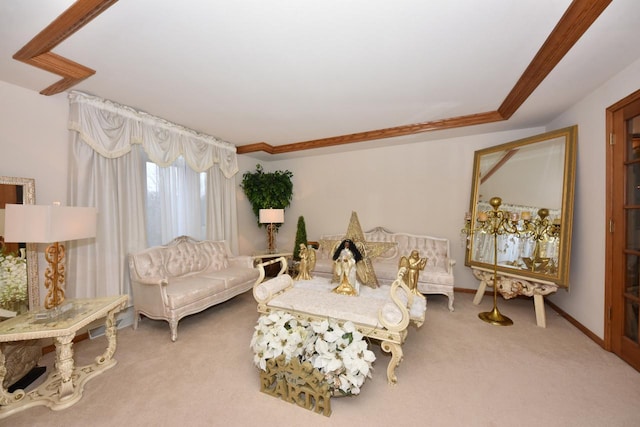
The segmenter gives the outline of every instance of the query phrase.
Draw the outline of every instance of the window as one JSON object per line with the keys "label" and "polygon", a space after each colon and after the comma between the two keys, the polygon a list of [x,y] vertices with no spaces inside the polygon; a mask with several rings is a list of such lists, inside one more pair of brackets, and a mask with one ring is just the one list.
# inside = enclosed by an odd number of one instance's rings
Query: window
{"label": "window", "polygon": [[146,159],[146,201],[147,242],[149,246],[154,246],[164,244],[181,235],[188,235],[197,239],[202,240],[206,238],[206,196],[207,192],[206,183],[206,172],[199,173],[192,170],[186,163],[183,157],[179,157],[174,163],[167,167],[161,167]]}

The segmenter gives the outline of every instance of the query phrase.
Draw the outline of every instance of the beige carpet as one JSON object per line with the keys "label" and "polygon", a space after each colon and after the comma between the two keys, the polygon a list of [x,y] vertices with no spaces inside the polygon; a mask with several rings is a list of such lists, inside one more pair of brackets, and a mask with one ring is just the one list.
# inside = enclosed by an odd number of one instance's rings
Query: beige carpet
{"label": "beige carpet", "polygon": [[[257,317],[253,295],[249,292],[230,301],[180,321],[178,341],[172,344],[167,323],[144,319],[136,332],[129,327],[119,331],[116,367],[87,382],[82,400],[67,410],[53,411],[45,407],[32,408],[0,421],[0,426],[261,426],[524,426],[640,426],[640,374],[614,355],[603,350],[552,310],[547,309],[547,329],[536,327],[532,300],[499,300],[500,311],[514,320],[515,324],[509,327],[492,326],[477,319],[477,312],[491,309],[492,299],[486,296],[480,308],[472,304],[472,294],[456,293],[456,312],[447,311],[446,297],[429,297],[426,323],[419,329],[411,328],[404,350],[404,359],[397,370],[398,384],[392,387],[386,383],[386,367],[389,357],[376,346],[375,376],[366,382],[359,396],[332,399],[332,416],[325,417],[261,393],[249,343]],[[78,364],[86,364],[104,350],[105,338],[82,341],[74,346]],[[50,373],[53,357],[51,353],[42,358]]]}

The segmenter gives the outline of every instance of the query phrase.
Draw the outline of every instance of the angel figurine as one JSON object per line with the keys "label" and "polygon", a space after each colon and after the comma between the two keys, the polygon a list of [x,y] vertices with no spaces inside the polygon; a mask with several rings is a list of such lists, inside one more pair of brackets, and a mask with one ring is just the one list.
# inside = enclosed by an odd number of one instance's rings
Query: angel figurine
{"label": "angel figurine", "polygon": [[408,287],[411,292],[415,294],[419,294],[417,287],[419,272],[425,268],[427,260],[427,258],[420,258],[418,250],[413,250],[409,257],[404,256],[400,258],[399,264],[399,268],[404,267],[408,268],[403,280]]}
{"label": "angel figurine", "polygon": [[307,246],[300,242],[299,247],[299,252],[300,260],[298,272],[294,280],[312,280],[311,271],[315,270],[316,258],[316,253],[314,249],[309,250]]}
{"label": "angel figurine", "polygon": [[334,262],[334,277],[333,281],[337,281],[340,285],[332,291],[344,295],[359,295],[359,283],[357,279],[357,263],[362,260],[362,256],[356,245],[349,239],[345,239],[339,244],[335,250],[332,258]]}

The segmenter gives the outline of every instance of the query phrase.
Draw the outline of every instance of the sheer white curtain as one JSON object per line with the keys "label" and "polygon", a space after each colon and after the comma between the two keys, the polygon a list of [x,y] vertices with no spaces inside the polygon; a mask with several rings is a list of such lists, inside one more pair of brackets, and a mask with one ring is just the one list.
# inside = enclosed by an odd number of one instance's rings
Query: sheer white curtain
{"label": "sheer white curtain", "polygon": [[[94,297],[130,293],[127,254],[147,248],[145,201],[147,193],[146,170],[147,158],[160,167],[158,185],[164,188],[163,194],[186,187],[197,189],[183,194],[182,207],[173,206],[166,210],[166,223],[181,221],[188,225],[182,230],[168,224],[162,232],[164,243],[180,234],[190,234],[228,242],[232,251],[237,252],[237,230],[235,190],[235,175],[238,171],[235,147],[230,144],[107,100],[73,91],[70,95],[69,128],[71,141],[68,204],[76,206],[94,206],[98,208],[97,238],[68,243],[69,263],[67,272],[68,294],[73,297]],[[201,219],[183,218],[185,207]],[[208,187],[204,196],[199,188],[202,183]],[[202,231],[202,217],[206,219],[207,229]],[[193,206],[206,206],[206,212]],[[198,175],[206,171],[206,180]]]}
{"label": "sheer white curtain", "polygon": [[228,242],[230,250],[234,253],[238,254],[238,243],[237,232],[238,228],[237,219],[236,190],[236,180],[235,176],[230,179],[225,178],[221,170],[216,168],[212,168],[207,171],[207,188],[208,188],[206,200],[207,230],[207,239],[214,240],[224,240]]}
{"label": "sheer white curtain", "polygon": [[98,208],[98,219],[97,234],[95,238],[66,242],[69,263],[67,271],[67,293],[70,297],[81,298],[89,298],[130,293],[129,277],[126,254],[146,248],[145,216],[144,191],[145,185],[143,163],[140,155],[141,147],[137,146],[126,155],[113,159],[103,157],[82,141],[77,133],[72,133],[69,179],[69,205],[78,206],[93,206]]}
{"label": "sheer white curtain", "polygon": [[194,171],[187,166],[182,157],[177,159],[171,166],[161,167],[147,160],[146,165],[147,192],[146,196],[147,214],[147,241],[150,246],[154,246],[167,243],[174,238],[181,235],[188,235],[201,240],[206,238],[205,205],[204,200],[206,185],[203,174]]}

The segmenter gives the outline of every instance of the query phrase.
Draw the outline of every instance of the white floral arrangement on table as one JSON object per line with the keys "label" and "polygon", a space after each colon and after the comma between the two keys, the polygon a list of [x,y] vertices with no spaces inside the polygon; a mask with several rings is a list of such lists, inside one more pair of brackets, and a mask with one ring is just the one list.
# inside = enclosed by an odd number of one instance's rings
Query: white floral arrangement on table
{"label": "white floral arrangement on table", "polygon": [[17,304],[21,304],[27,302],[27,263],[25,257],[7,253],[3,250],[0,250],[0,305],[10,309]]}
{"label": "white floral arrangement on table", "polygon": [[299,320],[289,313],[281,311],[275,311],[267,315],[260,316],[251,341],[251,347],[254,352],[254,364],[261,369],[266,370],[266,361],[284,353],[287,363],[293,358],[298,358],[301,363],[308,361],[323,374],[332,391],[345,395],[357,395],[367,377],[371,377],[372,365],[375,360],[375,354],[369,350],[367,342],[351,321],[339,323],[333,319],[318,321]]}

